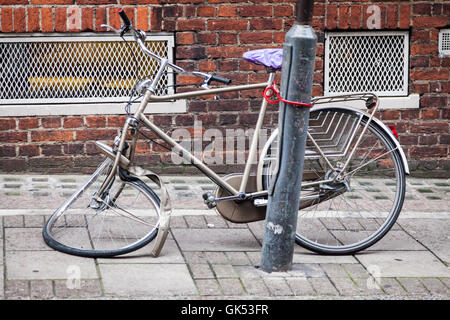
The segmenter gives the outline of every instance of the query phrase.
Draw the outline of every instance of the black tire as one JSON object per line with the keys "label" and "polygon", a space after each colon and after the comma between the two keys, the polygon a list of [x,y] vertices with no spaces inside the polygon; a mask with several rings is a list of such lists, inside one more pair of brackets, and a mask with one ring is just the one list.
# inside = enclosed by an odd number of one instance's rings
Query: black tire
{"label": "black tire", "polygon": [[[112,162],[108,159],[103,162],[92,176],[46,221],[43,230],[43,237],[48,246],[56,250],[73,255],[86,257],[99,258],[111,257],[128,253],[141,248],[151,242],[156,236],[158,231],[160,199],[152,189],[141,180],[135,177],[124,180],[126,175],[116,176],[100,198],[105,199],[103,203],[92,202],[92,196],[102,183],[111,169]],[[141,205],[137,202],[132,209],[123,209],[121,199],[125,199],[122,203],[129,203],[131,199],[126,199],[130,194],[137,195],[135,201],[142,193],[144,200],[148,200]],[[137,215],[140,213],[149,211],[148,204],[152,204],[157,216],[141,217]],[[137,214],[132,217],[130,210],[137,210]],[[114,200],[108,197],[114,194]]]}
{"label": "black tire", "polygon": [[[359,149],[368,149],[367,154],[371,154],[373,149],[380,150],[380,156],[388,152],[385,156],[371,162],[360,156],[368,164],[352,175],[349,179],[348,183],[362,189],[353,189],[331,197],[327,200],[320,201],[318,195],[325,192],[318,187],[312,188],[302,188],[301,199],[305,208],[301,206],[295,239],[296,243],[307,249],[320,254],[335,255],[348,255],[366,249],[382,239],[395,223],[401,211],[405,195],[405,170],[400,154],[390,136],[372,120],[369,126]],[[355,130],[361,130],[367,124],[368,118],[357,111],[340,110],[331,108],[327,110],[313,111],[311,114],[310,127],[315,118],[324,123],[324,112],[334,113],[333,119],[344,117],[355,120]],[[311,174],[317,175],[316,180],[323,180],[327,171],[324,166],[314,153],[311,144],[307,143],[307,149],[311,152],[305,156],[303,182],[315,181]],[[264,164],[264,173],[262,177],[263,187],[267,190],[271,181],[271,166],[273,166],[273,158],[270,154],[270,150],[275,151],[277,147],[268,149],[268,154],[264,157],[271,160]],[[389,197],[383,194],[386,190],[380,189],[381,194],[376,194],[371,198],[371,192],[376,190],[374,186],[382,185],[389,190]],[[369,209],[361,209],[357,206],[365,203],[365,207],[369,206],[375,208],[371,216]],[[341,158],[329,157],[332,163],[346,162]],[[318,198],[309,202],[303,198],[308,196]],[[362,198],[353,200],[351,196],[355,190],[360,190],[352,196]],[[339,211],[341,206],[346,206],[347,212],[342,208],[342,215]],[[367,185],[367,189],[363,184],[363,180]],[[362,239],[355,238],[358,234]],[[273,139],[274,145],[278,139]],[[363,146],[366,141],[369,146]],[[392,162],[392,167],[386,167]],[[346,172],[352,172],[350,167]],[[362,160],[356,156],[358,162]],[[347,237],[347,242],[342,238]],[[371,141],[373,146],[369,148]]]}

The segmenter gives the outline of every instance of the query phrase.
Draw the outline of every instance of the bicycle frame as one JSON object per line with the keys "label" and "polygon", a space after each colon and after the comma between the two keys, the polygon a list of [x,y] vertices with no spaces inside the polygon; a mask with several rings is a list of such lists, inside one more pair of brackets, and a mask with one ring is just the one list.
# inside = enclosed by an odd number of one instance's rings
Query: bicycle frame
{"label": "bicycle frame", "polygon": [[[267,190],[253,192],[248,194],[245,193],[252,164],[255,159],[257,151],[258,139],[265,115],[268,102],[263,99],[251,144],[241,183],[239,190],[231,186],[205,164],[180,145],[146,117],[144,113],[148,105],[152,102],[161,102],[224,93],[228,92],[270,88],[273,84],[275,73],[270,72],[267,82],[252,84],[205,89],[159,96],[155,94],[155,88],[165,69],[169,67],[178,72],[183,73],[183,69],[156,55],[147,49],[143,41],[143,37],[135,34],[135,39],[145,53],[160,61],[159,69],[147,90],[137,110],[132,117],[128,117],[121,134],[120,139],[116,145],[116,154],[113,169],[97,193],[102,194],[106,187],[113,178],[118,168],[127,137],[127,133],[130,128],[134,131],[128,157],[130,164],[133,160],[138,133],[136,129],[137,119],[171,147],[174,152],[197,168],[217,185],[226,191],[231,196],[239,197],[243,200],[267,196]],[[333,179],[311,182],[302,184],[302,188],[336,181],[342,179],[342,175],[350,162],[361,140],[368,128],[378,108],[378,99],[376,95],[367,93],[349,95],[313,98],[311,104],[321,104],[339,101],[367,100],[372,99],[374,107],[369,119],[351,151],[349,156],[340,173],[335,175]],[[308,137],[312,142],[314,147],[330,168],[335,173],[335,169],[309,133]],[[198,72],[196,74],[204,76],[205,74]]]}

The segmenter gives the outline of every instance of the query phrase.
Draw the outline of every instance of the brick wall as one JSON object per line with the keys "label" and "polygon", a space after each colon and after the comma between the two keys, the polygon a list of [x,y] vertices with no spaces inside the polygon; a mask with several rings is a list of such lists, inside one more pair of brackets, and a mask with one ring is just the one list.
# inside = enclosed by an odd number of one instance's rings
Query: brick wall
{"label": "brick wall", "polygon": [[[176,41],[176,63],[186,69],[213,72],[231,78],[235,85],[266,80],[265,70],[241,60],[241,56],[247,50],[266,47],[280,47],[293,22],[295,1],[259,0],[248,1],[194,0],[0,0],[1,32],[66,32],[105,31],[99,26],[106,22],[118,28],[120,22],[116,11],[117,7],[123,7],[139,29],[157,32],[174,32]],[[430,171],[437,176],[449,176],[449,109],[450,58],[439,58],[438,53],[438,29],[449,26],[450,6],[449,1],[354,1],[338,0],[334,1],[316,0],[313,24],[319,38],[313,95],[323,95],[324,30],[363,30],[374,27],[383,30],[410,30],[410,93],[420,93],[420,109],[383,111],[379,116],[386,122],[397,126],[401,142],[410,161],[411,167],[417,175]],[[124,116],[113,116],[76,116],[0,118],[0,171],[78,172],[98,163],[99,156],[92,143],[97,139],[111,140],[122,125]],[[205,127],[224,128],[252,127],[256,120],[260,99],[260,91],[222,94],[220,100],[202,99],[190,101],[187,114],[150,116],[167,131],[181,127],[192,128],[196,121],[201,121]],[[159,170],[171,159],[158,147],[142,141],[139,145],[139,161]],[[68,16],[73,5],[80,9],[80,20],[77,28],[68,28]],[[271,106],[265,123],[269,128],[277,123],[277,109]],[[381,18],[375,27],[369,23],[373,12],[370,5],[377,5]],[[168,169],[174,173],[191,173],[192,168],[179,166]],[[215,166],[219,172],[240,170],[235,166]],[[190,77],[178,76],[177,83],[190,82]]]}

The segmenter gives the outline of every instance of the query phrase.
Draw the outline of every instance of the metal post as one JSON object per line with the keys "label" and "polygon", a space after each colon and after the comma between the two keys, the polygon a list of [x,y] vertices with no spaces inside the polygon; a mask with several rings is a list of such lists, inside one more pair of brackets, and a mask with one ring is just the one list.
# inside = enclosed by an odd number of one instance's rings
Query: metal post
{"label": "metal post", "polygon": [[[277,167],[272,184],[269,191],[269,195],[262,250],[261,269],[267,272],[291,270],[299,206],[305,149],[310,110],[306,107],[300,107],[282,102],[280,106],[279,119],[279,145]],[[296,20],[293,26],[286,35],[283,51],[282,80],[281,95],[285,100],[310,104],[312,91],[317,38],[311,26],[314,4],[314,0],[297,0],[296,15]]]}

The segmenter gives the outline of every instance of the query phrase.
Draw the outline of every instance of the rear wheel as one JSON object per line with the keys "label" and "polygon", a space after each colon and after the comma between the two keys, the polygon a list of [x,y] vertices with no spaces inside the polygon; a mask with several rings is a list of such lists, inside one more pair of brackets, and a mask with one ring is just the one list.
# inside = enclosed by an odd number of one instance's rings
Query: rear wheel
{"label": "rear wheel", "polygon": [[[332,166],[332,169],[315,149],[312,143],[308,138],[305,158],[296,237],[296,243],[312,251],[323,254],[351,254],[370,247],[382,238],[393,226],[402,208],[405,194],[405,171],[399,151],[389,135],[375,123],[371,122],[343,175],[344,179],[339,182],[305,186],[305,184],[329,179],[340,173],[349,155],[368,120],[366,116],[360,112],[341,109],[324,109],[310,112],[309,132],[325,154]],[[278,136],[269,141],[271,145],[263,159],[262,187],[267,190],[272,180],[275,166],[278,140]]]}
{"label": "rear wheel", "polygon": [[153,240],[157,236],[159,222],[160,204],[158,196],[141,180],[133,177],[127,176],[125,172],[116,175],[102,194],[98,195],[100,187],[112,169],[113,162],[108,159],[103,162],[89,179],[47,220],[43,230],[43,236],[46,243],[54,249],[70,254],[89,257],[109,257],[127,253],[139,249]]}

